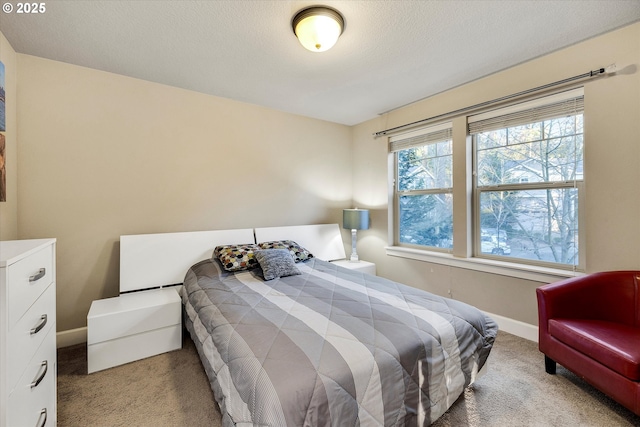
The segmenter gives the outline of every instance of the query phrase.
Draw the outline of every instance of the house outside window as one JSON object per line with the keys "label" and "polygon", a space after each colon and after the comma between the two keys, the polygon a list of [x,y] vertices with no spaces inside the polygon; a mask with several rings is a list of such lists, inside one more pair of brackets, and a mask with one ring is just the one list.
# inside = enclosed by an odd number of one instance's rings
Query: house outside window
{"label": "house outside window", "polygon": [[396,136],[390,139],[390,151],[394,153],[395,166],[394,189],[394,202],[396,223],[395,230],[395,239],[397,244],[406,246],[427,247],[432,250],[443,251],[451,251],[453,244],[452,150],[451,123],[443,124]]}
{"label": "house outside window", "polygon": [[581,89],[469,118],[469,132],[473,138],[474,168],[474,256],[500,259],[560,268],[577,269],[582,265],[580,246],[580,202],[583,198],[583,95]]}

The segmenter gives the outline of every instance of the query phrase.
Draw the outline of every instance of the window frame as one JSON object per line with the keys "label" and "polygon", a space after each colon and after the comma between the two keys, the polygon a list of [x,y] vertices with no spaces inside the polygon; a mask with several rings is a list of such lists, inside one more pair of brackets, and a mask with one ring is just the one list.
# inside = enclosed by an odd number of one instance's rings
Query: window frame
{"label": "window frame", "polygon": [[[584,237],[583,214],[584,210],[581,206],[584,202],[584,176],[580,179],[558,181],[515,183],[487,185],[478,186],[478,149],[476,137],[477,133],[467,132],[472,142],[472,206],[473,231],[472,236],[472,257],[492,259],[563,270],[585,271],[585,251],[583,247]],[[577,235],[579,243],[576,264],[565,264],[549,261],[520,258],[512,258],[508,255],[490,254],[482,252],[481,247],[482,243],[481,214],[481,194],[500,191],[562,190],[576,188],[578,202]],[[513,106],[497,109],[475,116],[477,121],[488,118],[502,117],[506,114],[510,114],[530,111],[538,107],[544,107],[556,103],[584,97],[583,89],[579,88],[517,104]],[[522,121],[522,125],[541,123],[550,118],[536,119],[532,121]],[[584,109],[581,107],[575,110],[575,115],[583,114],[583,145],[584,143]],[[510,124],[495,130],[507,129],[514,126]],[[473,120],[468,118],[469,123]]]}
{"label": "window frame", "polygon": [[[439,248],[399,243],[399,209],[396,191],[397,175],[397,155],[389,149],[388,156],[388,245],[385,249],[387,255],[518,278],[542,282],[549,282],[569,277],[576,277],[584,274],[586,264],[585,213],[585,177],[581,180],[571,181],[571,186],[577,188],[579,201],[578,218],[579,260],[577,266],[554,263],[540,263],[535,260],[494,256],[476,256],[480,251],[481,240],[480,220],[478,212],[479,194],[475,189],[476,180],[474,175],[476,156],[473,138],[468,129],[471,114],[462,114],[448,120],[452,129],[452,149],[453,173],[452,182],[454,243],[452,250],[443,251]],[[504,107],[490,110],[478,111],[476,115],[487,114],[508,108],[515,110],[522,109],[522,105],[548,104],[550,97],[568,98],[567,92],[576,91],[584,98],[584,88],[580,86],[563,88],[561,92],[550,95],[539,95],[534,98],[524,99]],[[517,183],[523,188],[532,184],[540,188],[540,183],[524,183]],[[403,133],[388,136],[388,142]],[[428,126],[424,126],[412,132],[424,131]],[[586,147],[586,137],[582,140]],[[586,134],[585,127],[582,134]]]}
{"label": "window frame", "polygon": [[[439,195],[449,195],[452,200],[451,214],[452,218],[452,230],[453,228],[453,138],[451,134],[452,128],[452,122],[448,121],[442,123],[434,124],[412,131],[398,134],[389,138],[389,154],[392,158],[390,162],[393,166],[393,170],[390,171],[391,181],[390,198],[392,202],[393,215],[390,216],[393,218],[392,236],[391,240],[395,246],[440,253],[453,253],[453,242],[451,248],[446,248],[434,246],[430,246],[401,242],[400,233],[400,223],[401,219],[400,210],[400,199],[402,196]],[[450,187],[443,187],[427,189],[400,191],[399,187],[400,183],[399,170],[399,153],[407,149],[441,143],[442,142],[450,141],[451,147],[451,168]],[[436,135],[444,131],[448,133],[448,139],[436,138],[422,144],[413,144],[404,148],[393,150],[393,144],[397,141],[408,140],[414,137],[421,136]]]}

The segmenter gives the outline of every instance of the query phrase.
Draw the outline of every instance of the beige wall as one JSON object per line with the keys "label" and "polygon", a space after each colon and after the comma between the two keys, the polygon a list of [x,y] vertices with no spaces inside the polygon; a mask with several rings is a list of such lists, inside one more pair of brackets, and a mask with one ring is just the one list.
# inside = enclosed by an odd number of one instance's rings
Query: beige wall
{"label": "beige wall", "polygon": [[539,283],[446,266],[387,256],[387,155],[385,138],[374,139],[371,133],[578,74],[615,62],[621,71],[615,76],[590,81],[585,85],[586,187],[587,268],[591,271],[640,267],[640,167],[640,72],[640,24],[635,24],[424,100],[352,128],[274,111],[264,108],[30,56],[16,54],[0,36],[0,58],[7,68],[7,86],[21,101],[8,109],[10,191],[13,202],[0,205],[0,238],[58,237],[58,331],[85,326],[90,301],[118,294],[118,237],[123,234],[149,233],[341,221],[341,208],[352,206],[372,208],[372,229],[358,233],[360,258],[376,261],[379,274],[444,296],[451,289],[453,297],[473,304],[484,310],[537,325],[535,290]]}
{"label": "beige wall", "polygon": [[58,330],[62,331],[85,326],[90,301],[118,294],[119,255],[118,240],[120,235],[132,234],[334,222],[341,222],[341,209],[351,205],[351,131],[349,127],[283,113],[260,107],[26,55],[18,54],[19,182],[19,238],[54,237],[58,238]]}
{"label": "beige wall", "polygon": [[[614,63],[618,66],[618,75],[598,78],[585,83],[585,176],[586,198],[584,202],[585,215],[587,268],[589,272],[616,269],[640,269],[640,22],[437,95],[354,127],[354,199],[356,204],[374,209],[372,230],[361,232],[359,252],[362,258],[376,262],[380,275],[443,295],[451,288],[453,297],[473,304],[484,310],[537,326],[537,307],[535,289],[540,283],[384,255],[387,242],[387,138],[372,138],[374,132],[444,113],[576,75]],[[456,143],[466,144],[465,140],[457,139]],[[431,78],[429,72],[425,72],[425,78]]]}
{"label": "beige wall", "polygon": [[5,90],[6,94],[5,109],[6,132],[3,132],[5,139],[5,145],[7,197],[6,202],[0,202],[0,240],[13,240],[18,238],[18,233],[17,166],[18,162],[17,143],[17,124],[16,115],[17,95],[16,91],[17,87],[17,54],[0,31],[0,60],[5,66]]}

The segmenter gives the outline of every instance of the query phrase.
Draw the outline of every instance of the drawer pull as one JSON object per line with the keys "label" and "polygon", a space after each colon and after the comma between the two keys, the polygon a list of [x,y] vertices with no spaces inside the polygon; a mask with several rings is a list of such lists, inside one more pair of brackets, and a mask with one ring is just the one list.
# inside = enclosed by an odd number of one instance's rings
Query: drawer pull
{"label": "drawer pull", "polygon": [[47,314],[43,314],[40,318],[39,322],[38,323],[35,327],[30,330],[30,334],[32,335],[37,333],[46,325],[47,321]]}
{"label": "drawer pull", "polygon": [[34,388],[38,386],[44,378],[47,372],[48,368],[48,363],[45,359],[45,361],[43,361],[40,367],[39,371],[41,370],[42,372],[38,374],[34,380],[30,385],[31,388]]}
{"label": "drawer pull", "polygon": [[46,425],[47,417],[47,409],[45,408],[43,408],[40,413],[36,427],[43,427]]}
{"label": "drawer pull", "polygon": [[46,272],[46,269],[44,268],[40,268],[38,272],[38,273],[29,277],[29,282],[34,282],[40,279],[45,276]]}

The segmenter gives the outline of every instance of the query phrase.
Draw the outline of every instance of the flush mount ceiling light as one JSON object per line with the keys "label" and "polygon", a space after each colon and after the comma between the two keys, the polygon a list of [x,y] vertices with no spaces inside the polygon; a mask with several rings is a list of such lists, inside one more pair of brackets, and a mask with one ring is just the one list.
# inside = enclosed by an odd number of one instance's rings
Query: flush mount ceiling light
{"label": "flush mount ceiling light", "polygon": [[294,17],[292,21],[293,30],[302,45],[307,49],[314,52],[322,52],[328,50],[336,43],[344,28],[344,20],[341,14],[337,10],[323,6],[316,6],[300,10]]}

